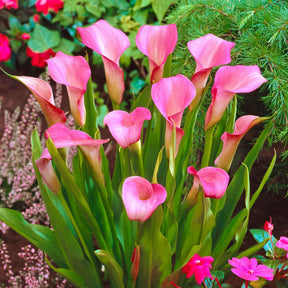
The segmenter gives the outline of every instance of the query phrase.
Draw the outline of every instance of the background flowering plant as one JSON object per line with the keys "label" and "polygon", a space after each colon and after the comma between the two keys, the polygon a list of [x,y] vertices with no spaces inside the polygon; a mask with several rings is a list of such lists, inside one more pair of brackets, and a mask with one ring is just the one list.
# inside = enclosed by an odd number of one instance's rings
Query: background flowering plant
{"label": "background flowering plant", "polygon": [[[23,76],[10,76],[23,83],[34,95],[41,107],[49,127],[46,131],[47,147],[43,151],[36,129],[32,134],[32,144],[34,167],[42,195],[53,229],[47,227],[26,222],[19,211],[0,208],[0,220],[6,223],[46,253],[48,265],[78,287],[101,287],[107,274],[112,287],[170,287],[181,285],[194,274],[198,285],[208,276],[218,285],[217,270],[227,270],[227,260],[237,255],[247,230],[249,213],[271,172],[275,161],[274,157],[257,191],[250,198],[249,172],[271,129],[271,122],[267,125],[237,171],[229,181],[228,172],[240,140],[249,129],[268,118],[249,115],[241,117],[235,122],[237,108],[236,93],[247,93],[253,91],[266,81],[257,66],[222,66],[216,73],[213,85],[209,73],[214,67],[231,63],[230,52],[234,45],[211,34],[189,42],[188,47],[197,64],[196,70],[191,80],[182,75],[170,76],[171,54],[177,42],[177,30],[175,25],[141,27],[136,36],[136,46],[149,58],[149,75],[151,83],[135,98],[131,98],[130,113],[119,110],[124,91],[124,73],[119,63],[120,56],[130,44],[129,38],[103,19],[89,26],[76,28],[83,43],[101,55],[104,64],[107,87],[114,110],[106,115],[104,122],[119,145],[116,151],[116,163],[111,177],[109,164],[102,146],[107,144],[110,139],[101,139],[97,124],[97,115],[90,75],[91,71],[84,57],[68,55],[59,51],[47,62],[50,75],[56,82],[66,85],[71,112],[78,129],[70,129],[65,126],[66,116],[63,110],[54,105],[52,88],[44,80]],[[201,160],[195,161],[191,158],[195,125],[210,84],[212,87],[212,101],[206,113],[205,124],[205,147]],[[79,150],[73,160],[73,170],[66,166],[68,147],[78,146]],[[240,212],[233,214],[237,203],[245,190],[245,206]],[[243,257],[251,256],[265,244],[261,243],[241,253]],[[205,274],[197,274],[194,266],[202,263],[202,258]]]}

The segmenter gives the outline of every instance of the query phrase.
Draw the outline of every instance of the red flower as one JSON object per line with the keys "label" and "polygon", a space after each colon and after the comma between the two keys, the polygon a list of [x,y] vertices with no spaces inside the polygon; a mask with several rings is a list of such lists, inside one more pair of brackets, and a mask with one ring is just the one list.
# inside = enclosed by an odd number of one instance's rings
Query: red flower
{"label": "red flower", "polygon": [[37,23],[40,19],[40,18],[39,14],[34,14],[36,15],[32,15],[34,16],[32,17],[34,22]]}
{"label": "red flower", "polygon": [[21,35],[21,39],[25,40],[29,40],[31,38],[30,34],[26,33],[24,33]]}
{"label": "red flower", "polygon": [[39,12],[43,12],[44,15],[46,15],[50,12],[48,11],[51,10],[55,12],[56,13],[61,9],[63,8],[64,2],[61,0],[37,0],[35,4],[36,10]]}
{"label": "red flower", "polygon": [[6,6],[7,9],[11,9],[12,8],[17,9],[18,7],[18,0],[0,0],[0,9],[4,8]]}
{"label": "red flower", "polygon": [[28,47],[27,48],[26,50],[27,56],[32,58],[31,63],[33,66],[37,67],[44,68],[47,64],[45,60],[49,59],[52,55],[53,58],[55,56],[55,52],[51,49],[46,50],[46,51],[41,53],[37,52],[35,52]]}
{"label": "red flower", "polygon": [[268,221],[265,222],[264,226],[264,230],[269,233],[270,237],[272,235],[272,231],[274,227],[274,225],[272,223],[272,219],[270,216],[270,222]]}
{"label": "red flower", "polygon": [[0,34],[0,62],[3,61],[8,61],[10,59],[11,55],[11,50],[9,46],[9,40],[7,36],[3,34]]}
{"label": "red flower", "polygon": [[206,277],[213,278],[211,275],[210,270],[212,268],[211,264],[214,260],[211,256],[201,257],[197,254],[195,254],[189,261],[184,267],[183,265],[182,272],[188,275],[185,277],[190,278],[194,274],[195,279],[198,284],[201,284]]}

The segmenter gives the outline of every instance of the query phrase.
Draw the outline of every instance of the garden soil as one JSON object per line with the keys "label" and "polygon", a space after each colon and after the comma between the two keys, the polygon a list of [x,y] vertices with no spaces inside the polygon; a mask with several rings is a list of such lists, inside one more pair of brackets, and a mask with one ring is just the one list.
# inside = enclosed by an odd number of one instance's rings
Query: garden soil
{"label": "garden soil", "polygon": [[[268,185],[266,185],[251,211],[249,222],[249,228],[263,228],[265,221],[269,221],[271,216],[274,227],[274,236],[279,239],[280,236],[288,236],[288,226],[287,222],[288,208],[288,198],[284,198],[287,192],[286,185],[278,195],[269,191]],[[4,123],[4,110],[11,112],[18,106],[23,108],[29,95],[29,91],[20,83],[8,77],[0,71],[0,98],[2,103],[2,107],[0,111],[0,140],[3,133]],[[280,162],[279,156],[283,149],[283,145],[277,145],[276,147],[264,148],[253,167],[252,172],[250,175],[251,193],[255,192],[274,154],[274,149],[276,150],[278,159],[277,161]],[[22,268],[24,264],[20,257],[17,255],[22,247],[29,242],[10,229],[3,235],[0,234],[0,239],[3,239],[7,245],[12,261],[12,265],[16,272]],[[256,133],[257,129],[253,129],[249,136],[244,138],[238,151],[245,157],[246,149],[250,147],[250,144],[253,137],[253,133]],[[254,240],[248,232],[243,244],[243,249],[255,244]],[[228,280],[235,288],[241,286],[237,277],[230,275]],[[2,266],[0,268],[0,284],[7,284]],[[239,204],[238,210],[244,207],[244,199],[242,199]],[[109,153],[112,163],[114,160],[113,153]],[[100,77],[95,76],[103,82],[103,72]],[[271,181],[269,185],[277,185]],[[274,287],[269,284],[264,287]],[[283,178],[287,175],[281,175]]]}

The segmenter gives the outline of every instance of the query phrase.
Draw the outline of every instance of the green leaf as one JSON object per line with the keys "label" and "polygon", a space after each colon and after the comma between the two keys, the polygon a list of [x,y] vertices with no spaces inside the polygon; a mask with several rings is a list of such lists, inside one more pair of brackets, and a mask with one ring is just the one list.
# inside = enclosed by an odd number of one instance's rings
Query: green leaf
{"label": "green leaf", "polygon": [[53,48],[59,45],[61,40],[60,35],[58,31],[49,30],[49,29],[39,24],[37,24],[34,30],[30,40],[28,41],[28,45],[33,51],[38,52],[43,52],[49,49],[49,48]]}
{"label": "green leaf", "polygon": [[73,50],[74,52],[75,47],[75,43],[67,39],[63,38],[61,38],[61,40],[58,46],[57,46],[52,49],[56,52],[60,51],[66,54],[72,54]]}
{"label": "green leaf", "polygon": [[[251,229],[249,230],[253,237],[258,243],[262,243],[268,239],[269,240],[270,238],[269,233],[262,229]],[[264,251],[268,251],[272,253],[273,253],[273,248],[270,240],[263,248],[266,250]],[[275,246],[277,240],[272,234],[272,240]]]}
{"label": "green leaf", "polygon": [[9,26],[12,32],[14,33],[20,30],[22,26],[20,21],[19,21],[17,17],[10,15],[9,16]]}
{"label": "green leaf", "polygon": [[51,269],[62,276],[70,282],[77,287],[82,288],[88,287],[85,284],[85,280],[77,273],[74,271],[68,269],[58,268],[57,268],[51,264],[51,263],[46,256],[45,259]]}
{"label": "green leaf", "polygon": [[72,18],[70,13],[67,13],[63,11],[59,11],[56,15],[52,20],[51,23],[59,22],[61,26],[68,26],[73,23],[73,18]]}
{"label": "green leaf", "polygon": [[138,107],[143,107],[148,108],[149,105],[151,101],[151,85],[148,85],[140,94],[137,98],[133,103],[132,106],[131,111],[136,109]]}
{"label": "green leaf", "polygon": [[161,22],[162,21],[164,16],[171,4],[175,2],[175,0],[152,0],[152,7],[154,11],[159,22]]}
{"label": "green leaf", "polygon": [[97,17],[98,18],[100,18],[102,14],[103,11],[100,8],[99,10],[99,5],[91,3],[87,3],[85,6],[85,8],[87,11],[88,12],[93,15]]}
{"label": "green leaf", "polygon": [[5,223],[18,233],[24,237],[34,245],[49,255],[55,262],[58,266],[66,267],[65,260],[59,245],[54,231],[53,231],[47,227],[33,224],[29,224],[24,218],[21,212],[6,208],[0,208],[0,220]]}
{"label": "green leaf", "polygon": [[101,250],[96,250],[94,253],[107,270],[109,274],[109,277],[114,285],[114,287],[120,288],[124,288],[125,287],[123,281],[123,270],[122,268],[112,256],[110,252],[109,251]]}

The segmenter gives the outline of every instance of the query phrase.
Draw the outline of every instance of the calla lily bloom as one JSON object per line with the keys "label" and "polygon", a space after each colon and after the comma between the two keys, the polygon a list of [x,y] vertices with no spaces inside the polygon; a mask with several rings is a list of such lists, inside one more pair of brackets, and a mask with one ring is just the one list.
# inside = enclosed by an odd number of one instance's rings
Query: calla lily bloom
{"label": "calla lily bloom", "polygon": [[166,119],[166,126],[165,141],[166,151],[169,151],[169,144],[173,129],[174,125],[176,128],[176,149],[175,153],[176,155],[182,137],[184,132],[180,127],[183,113],[186,107],[188,107],[191,102],[195,96],[196,92],[194,87],[190,80],[184,76],[179,74],[173,77],[160,79],[157,83],[153,84],[151,92],[152,98],[156,106],[160,112]]}
{"label": "calla lily bloom", "polygon": [[56,123],[66,123],[66,117],[64,111],[59,108],[55,106],[54,101],[52,89],[48,83],[41,79],[32,77],[24,76],[11,76],[16,79],[25,85],[33,94],[40,105],[47,122],[48,126],[50,126]]}
{"label": "calla lily bloom", "polygon": [[214,162],[216,166],[223,169],[227,171],[229,170],[238,146],[241,140],[244,136],[252,127],[268,118],[249,115],[240,117],[237,121],[236,120],[233,134],[226,132],[221,136],[223,143],[223,147],[221,152]]}
{"label": "calla lily bloom", "polygon": [[[109,142],[109,139],[92,139],[89,135],[82,131],[78,130],[69,130],[65,125],[61,123],[57,123],[52,126],[46,130],[45,135],[46,139],[51,138],[54,144],[57,148],[69,147],[78,145],[84,156],[89,164],[93,174],[97,179],[103,183],[104,179],[101,170],[101,157],[99,151],[100,146],[105,143]],[[58,186],[57,182],[58,178],[53,168],[50,160],[52,159],[47,149],[45,149],[42,154],[40,158],[36,160],[36,164],[43,178],[48,186],[54,193],[58,191],[54,189]]]}
{"label": "calla lily bloom", "polygon": [[194,85],[196,89],[196,96],[191,103],[190,108],[192,109],[196,106],[200,99],[210,73],[212,68],[218,66],[228,64],[231,62],[231,50],[235,45],[235,43],[224,40],[212,34],[208,34],[194,40],[188,42],[187,45],[190,52],[193,56],[196,62],[196,69],[194,74],[191,80]]}
{"label": "calla lily bloom", "polygon": [[145,120],[151,120],[151,112],[147,109],[142,107],[138,107],[130,114],[124,111],[120,110],[116,110],[112,111],[105,116],[103,121],[104,125],[108,125],[109,130],[119,145],[123,148],[125,148],[135,143],[140,139],[142,127]]}
{"label": "calla lily bloom", "polygon": [[147,220],[152,214],[156,208],[166,200],[167,194],[166,190],[162,185],[158,184],[152,184],[144,178],[137,176],[133,176],[125,179],[122,189],[122,197],[127,214],[130,220],[134,220],[143,222]]}
{"label": "calla lily bloom", "polygon": [[136,36],[136,44],[139,50],[145,55],[149,58],[149,74],[151,83],[157,82],[162,78],[164,65],[166,61],[168,56],[172,53],[176,45],[178,36],[177,32],[177,28],[175,24],[168,25],[158,26],[145,25],[140,28]]}
{"label": "calla lily bloom", "polygon": [[48,69],[49,73],[53,80],[56,82],[66,85],[69,98],[71,112],[77,124],[81,126],[85,125],[85,120],[86,114],[84,102],[84,94],[86,90],[88,81],[91,75],[91,71],[89,66],[85,58],[81,56],[73,56],[67,55],[59,51],[56,56],[48,60],[47,59]]}
{"label": "calla lily bloom", "polygon": [[[219,199],[225,194],[229,181],[229,176],[226,171],[222,169],[214,167],[205,167],[197,171],[194,167],[190,166],[189,166],[187,170],[188,173],[194,176],[194,180],[192,189],[191,190],[196,188],[198,191],[198,189],[200,185],[203,189],[205,197],[207,197]],[[189,193],[188,196],[186,197],[189,197]]]}
{"label": "calla lily bloom", "polygon": [[258,65],[248,66],[236,65],[238,66],[226,66],[220,67],[215,76],[214,84],[211,91],[212,97],[212,101],[208,109],[205,120],[205,130],[207,130],[215,125],[221,118],[226,108],[233,97],[237,93],[248,93],[254,91],[267,81],[261,74]]}
{"label": "calla lily bloom", "polygon": [[123,53],[129,46],[130,42],[128,38],[125,33],[117,29],[110,25],[107,21],[103,20],[99,20],[91,26],[83,28],[84,27],[78,27],[77,30],[81,37],[83,44],[90,48],[102,56],[103,61],[104,65],[108,92],[112,100],[117,103],[121,103],[123,94],[125,89],[124,82],[124,74],[123,70],[119,66],[119,61],[120,57]]}

